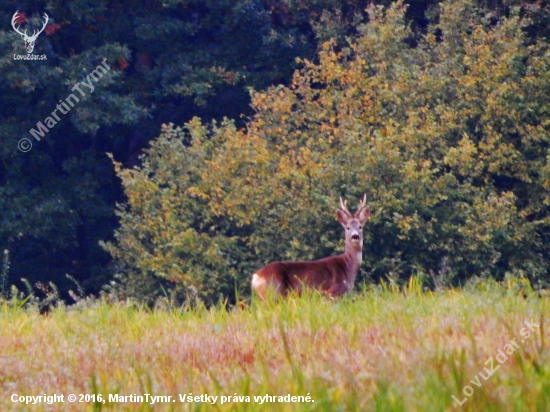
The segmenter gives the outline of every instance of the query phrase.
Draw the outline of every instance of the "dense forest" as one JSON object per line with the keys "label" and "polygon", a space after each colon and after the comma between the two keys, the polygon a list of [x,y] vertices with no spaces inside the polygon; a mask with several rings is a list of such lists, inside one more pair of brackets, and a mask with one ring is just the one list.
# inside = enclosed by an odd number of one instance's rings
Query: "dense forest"
{"label": "dense forest", "polygon": [[[362,281],[384,279],[399,283],[414,275],[424,276],[431,287],[462,284],[472,278],[513,276],[528,279],[536,287],[548,287],[550,260],[550,74],[550,6],[540,1],[498,0],[469,0],[390,2],[315,0],[236,0],[96,1],[33,1],[25,4],[4,0],[0,4],[4,16],[0,36],[0,87],[4,101],[0,111],[0,247],[3,251],[2,294],[9,294],[5,284],[53,284],[66,292],[75,278],[87,294],[101,292],[153,302],[158,296],[197,297],[206,301],[247,293],[251,271],[274,259],[313,259],[336,253],[342,247],[342,233],[334,214],[339,195],[355,202],[365,192],[374,215],[366,228]],[[21,33],[40,32],[30,53]],[[16,57],[30,54],[46,57],[33,60]]]}

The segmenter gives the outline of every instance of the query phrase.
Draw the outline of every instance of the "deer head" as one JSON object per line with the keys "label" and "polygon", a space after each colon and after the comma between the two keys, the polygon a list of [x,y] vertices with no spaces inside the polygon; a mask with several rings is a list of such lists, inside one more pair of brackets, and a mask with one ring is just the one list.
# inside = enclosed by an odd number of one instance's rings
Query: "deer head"
{"label": "deer head", "polygon": [[32,53],[34,48],[35,42],[38,36],[45,28],[49,20],[48,16],[45,12],[43,17],[45,21],[41,29],[39,30],[34,30],[32,35],[30,36],[27,35],[27,29],[23,32],[20,31],[18,26],[17,20],[19,16],[19,10],[13,15],[11,23],[13,28],[17,33],[21,35],[26,44],[26,49],[28,54]]}
{"label": "deer head", "polygon": [[343,201],[340,197],[340,207],[337,211],[337,217],[345,230],[345,238],[346,248],[351,247],[358,251],[362,251],[363,241],[362,228],[364,223],[370,218],[370,208],[366,204],[366,193],[359,203],[358,209],[353,216],[347,208],[347,201]]}

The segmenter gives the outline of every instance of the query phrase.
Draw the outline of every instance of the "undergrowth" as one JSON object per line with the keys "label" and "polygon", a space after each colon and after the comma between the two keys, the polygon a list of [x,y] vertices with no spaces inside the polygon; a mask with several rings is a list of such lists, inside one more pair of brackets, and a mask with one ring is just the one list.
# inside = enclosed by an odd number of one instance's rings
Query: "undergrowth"
{"label": "undergrowth", "polygon": [[[2,410],[27,411],[59,410],[76,411],[98,410],[115,411],[337,411],[543,411],[550,400],[549,334],[547,327],[548,298],[532,290],[519,280],[473,283],[461,290],[426,291],[420,279],[414,277],[403,289],[387,284],[369,287],[342,299],[331,301],[315,294],[262,304],[254,299],[248,305],[232,306],[222,303],[209,309],[200,304],[151,308],[126,302],[109,303],[104,296],[90,305],[53,307],[46,315],[5,302],[0,305],[0,387]],[[12,395],[55,394],[100,394],[105,402],[24,405],[10,401]],[[169,402],[146,403],[135,397],[146,395],[172,396]],[[315,402],[285,402],[293,396],[309,397]],[[499,363],[507,349],[512,341],[518,346]],[[499,368],[487,377],[490,360]]]}

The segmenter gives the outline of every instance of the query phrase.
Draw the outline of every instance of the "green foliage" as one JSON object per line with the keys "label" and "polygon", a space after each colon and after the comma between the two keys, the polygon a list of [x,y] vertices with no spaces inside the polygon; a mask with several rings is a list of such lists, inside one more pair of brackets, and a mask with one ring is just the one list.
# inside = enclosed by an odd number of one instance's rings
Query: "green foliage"
{"label": "green foliage", "polygon": [[[108,259],[108,255],[97,246],[98,239],[108,237],[115,218],[112,206],[115,191],[112,182],[114,177],[105,154],[99,149],[103,143],[98,135],[99,129],[133,124],[145,115],[145,111],[120,86],[124,74],[116,63],[118,59],[129,58],[131,51],[125,46],[108,38],[83,51],[78,38],[87,36],[77,17],[71,14],[72,7],[61,6],[59,13],[54,3],[47,11],[51,19],[46,29],[38,38],[34,53],[47,55],[48,60],[40,61],[14,60],[14,54],[24,54],[24,43],[19,35],[11,29],[9,21],[17,9],[14,4],[3,2],[0,6],[5,18],[0,38],[0,88],[4,101],[0,113],[0,243],[12,251],[12,273],[15,278],[27,277],[31,280],[63,282],[66,271],[71,271],[89,287],[99,288],[101,267]],[[94,86],[94,91],[83,97],[78,93],[80,100],[41,140],[37,142],[28,132],[53,112],[58,104],[72,93],[71,89],[91,73],[104,58],[111,68]],[[36,5],[39,11],[20,9],[29,21],[22,30],[40,27],[43,7]],[[34,146],[30,152],[23,153],[17,149],[19,139],[31,139]],[[66,35],[74,42],[70,50],[63,47],[58,41]],[[87,10],[93,13],[100,11],[100,6]]]}
{"label": "green foliage", "polygon": [[337,49],[331,41],[324,44],[317,64],[306,60],[289,87],[280,86],[252,95],[255,114],[241,131],[230,120],[208,126],[195,119],[183,129],[167,125],[147,152],[141,169],[118,169],[129,203],[120,209],[121,227],[109,249],[122,269],[145,276],[155,275],[183,283],[208,298],[246,282],[253,269],[275,259],[310,259],[337,252],[342,234],[332,214],[339,195],[355,200],[365,191],[374,214],[366,229],[366,267],[373,275],[384,276],[390,271],[401,280],[413,274],[444,273],[447,278],[461,281],[476,275],[502,277],[507,273],[540,280],[546,276],[550,256],[546,249],[550,177],[549,129],[550,91],[550,52],[545,44],[536,42],[526,46],[525,23],[516,12],[495,22],[467,0],[443,2],[424,35],[415,35],[405,20],[406,8],[399,2],[388,8],[373,5],[368,9],[370,20],[347,48]]}
{"label": "green foliage", "polygon": [[[101,394],[107,401],[102,410],[113,411],[244,411],[248,412],[347,411],[415,412],[456,410],[498,412],[545,411],[549,401],[550,371],[547,347],[550,336],[546,321],[550,301],[529,291],[518,295],[515,289],[495,282],[489,287],[466,290],[446,290],[441,293],[420,293],[413,279],[405,293],[385,291],[377,286],[353,296],[331,301],[316,293],[263,305],[259,301],[244,309],[225,306],[151,310],[131,304],[108,305],[103,300],[84,307],[52,309],[48,316],[39,316],[32,310],[22,310],[0,302],[0,328],[2,332],[2,377],[13,393],[73,393],[76,386],[82,393]],[[109,402],[108,394],[140,394],[157,393],[172,397],[177,402],[142,402]],[[257,402],[253,397],[266,395],[310,395],[315,403]],[[217,402],[180,402],[179,394],[218,396]],[[10,412],[31,411],[39,408],[20,402],[10,404]],[[251,402],[220,401],[221,396],[250,396]],[[518,348],[503,361],[501,353],[511,341]],[[74,411],[91,411],[90,403],[74,406]],[[462,389],[468,384],[475,393],[467,397]],[[452,396],[466,401],[460,409]],[[525,322],[536,325],[529,329]]]}
{"label": "green foliage", "polygon": [[0,273],[0,299],[6,299],[8,296],[7,286],[8,284],[8,279],[10,263],[9,255],[9,251],[5,248],[4,255],[2,261],[2,265]]}
{"label": "green foliage", "polygon": [[[105,152],[110,151],[127,166],[137,164],[141,148],[157,134],[161,123],[171,121],[181,124],[198,114],[207,119],[236,116],[248,110],[248,88],[262,89],[274,83],[288,83],[296,66],[295,57],[314,57],[318,43],[310,23],[325,10],[335,13],[345,6],[333,1],[314,0],[315,10],[308,10],[308,1],[297,4],[266,0],[171,0],[164,2],[109,1],[53,0],[18,5],[12,1],[0,1],[3,20],[0,36],[0,90],[3,100],[0,111],[0,245],[12,250],[12,273],[15,278],[28,277],[33,283],[38,280],[59,284],[62,291],[68,288],[64,273],[70,272],[81,281],[87,290],[98,290],[107,280],[108,255],[98,245],[99,239],[109,239],[116,224],[114,213],[116,199],[122,195]],[[70,94],[73,86],[84,79],[105,58],[111,68],[95,87],[38,142],[30,136],[29,130],[51,113],[59,102]],[[10,20],[19,7],[22,29],[31,31],[41,25],[44,11],[49,15],[49,24],[36,41],[35,54],[46,54],[47,61],[14,61],[13,54],[25,54],[24,41],[11,27]],[[361,10],[361,3],[353,2],[351,13],[344,12],[338,26],[330,29],[331,33],[345,35],[356,10]],[[29,154],[17,151],[17,141],[29,137],[35,145]]]}
{"label": "green foliage", "polygon": [[[297,57],[315,62],[320,43],[332,39],[335,50],[341,51],[348,37],[357,36],[359,23],[367,21],[365,10],[369,0],[169,0],[164,2],[106,1],[90,2],[85,0],[39,1],[21,5],[0,0],[0,9],[4,18],[0,35],[0,90],[4,103],[0,107],[0,245],[12,251],[12,277],[58,284],[63,295],[70,286],[64,277],[68,271],[81,281],[86,290],[96,291],[109,280],[107,268],[110,256],[97,246],[100,239],[110,239],[116,223],[114,205],[121,197],[120,188],[105,153],[109,151],[128,168],[136,165],[142,148],[157,135],[162,123],[182,124],[199,115],[205,123],[228,116],[241,128],[250,113],[248,89],[262,90],[273,84],[290,85]],[[30,138],[29,129],[52,112],[60,100],[105,57],[112,69],[95,86],[95,91],[82,100],[28,153],[19,153],[17,143],[21,138]],[[534,1],[506,0],[491,2],[479,0],[479,4],[491,7],[490,21],[494,22],[499,14],[508,14],[512,6],[521,6],[521,14],[532,20],[525,29],[530,42],[548,35],[548,6]],[[47,12],[50,19],[45,31],[37,39],[35,53],[47,55],[47,60],[34,62],[14,60],[13,54],[25,53],[23,39],[10,27],[10,19],[20,7],[22,29],[40,28],[42,13]],[[436,1],[411,0],[406,17],[413,27],[425,29],[424,11],[435,5]],[[394,259],[385,263],[389,267],[399,260]],[[379,4],[390,4],[389,0],[380,0]]]}

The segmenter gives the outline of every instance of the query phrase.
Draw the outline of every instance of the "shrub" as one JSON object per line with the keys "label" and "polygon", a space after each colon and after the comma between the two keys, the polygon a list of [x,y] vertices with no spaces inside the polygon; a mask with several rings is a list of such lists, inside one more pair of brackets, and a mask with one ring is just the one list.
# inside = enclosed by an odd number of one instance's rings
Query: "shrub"
{"label": "shrub", "polygon": [[253,93],[254,116],[248,120],[246,129],[238,130],[230,120],[205,126],[197,118],[182,128],[166,125],[146,154],[140,169],[118,169],[129,202],[118,211],[121,221],[116,243],[106,245],[126,276],[158,276],[178,283],[209,301],[246,284],[253,269],[275,259],[313,259],[332,253],[341,246],[341,231],[333,215],[338,196],[355,199],[365,192],[374,214],[366,229],[365,266],[373,276],[391,274],[399,278],[444,271],[455,283],[476,275],[503,278],[506,273],[542,280],[547,273],[549,254],[546,249],[550,177],[549,151],[550,53],[542,43],[525,44],[524,23],[516,11],[496,21],[467,0],[443,2],[424,35],[414,33],[405,22],[405,7],[399,2],[387,8],[372,6],[368,9],[370,20],[345,49],[329,41],[324,44],[317,63],[303,60],[303,69],[295,73],[291,87],[280,86]]}

